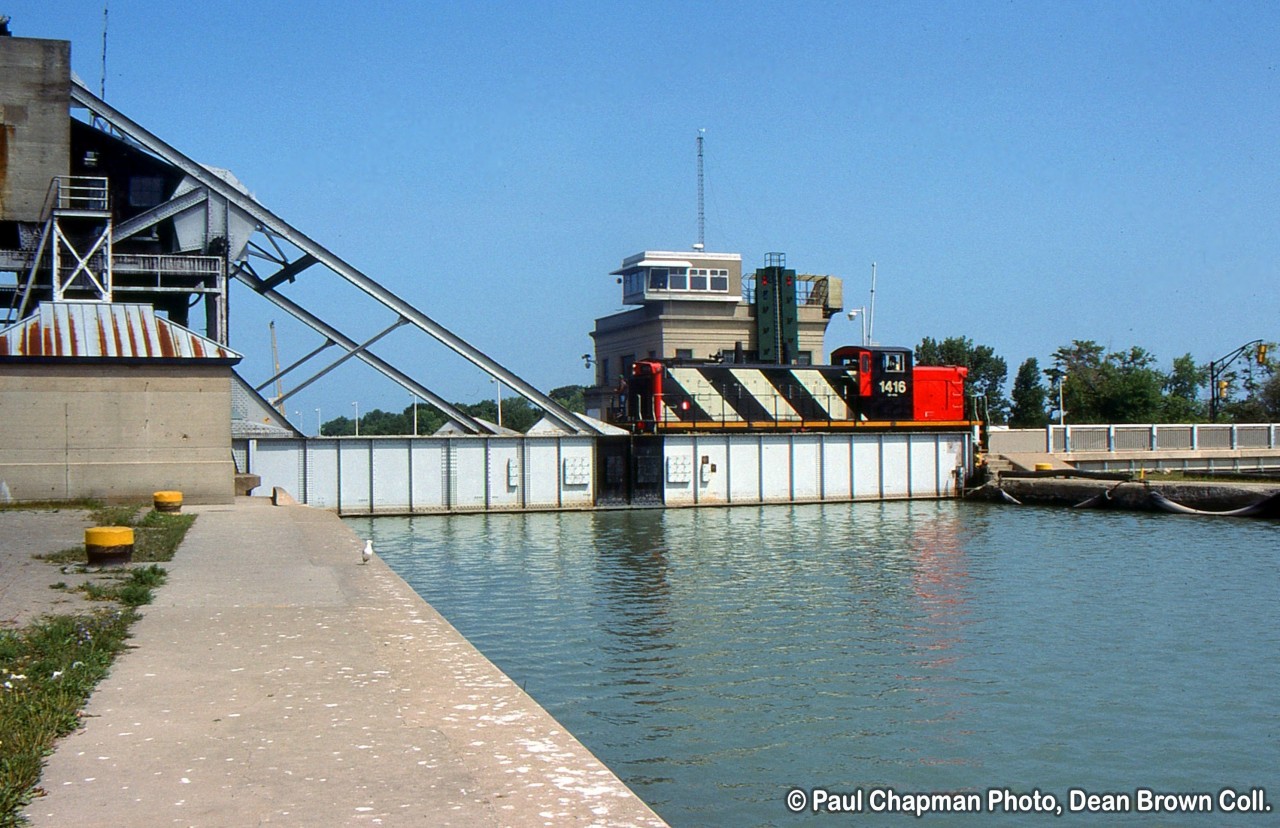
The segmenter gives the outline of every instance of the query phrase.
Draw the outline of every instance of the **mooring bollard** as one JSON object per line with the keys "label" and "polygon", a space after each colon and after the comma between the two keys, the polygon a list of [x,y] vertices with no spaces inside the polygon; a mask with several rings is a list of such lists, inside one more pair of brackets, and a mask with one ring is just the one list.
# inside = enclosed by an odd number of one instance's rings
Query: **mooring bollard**
{"label": "mooring bollard", "polygon": [[115,566],[131,562],[134,545],[134,532],[132,528],[119,526],[91,527],[85,530],[85,544],[89,566]]}
{"label": "mooring bollard", "polygon": [[181,511],[183,497],[181,491],[158,491],[153,494],[153,503],[155,511],[165,513],[177,513]]}

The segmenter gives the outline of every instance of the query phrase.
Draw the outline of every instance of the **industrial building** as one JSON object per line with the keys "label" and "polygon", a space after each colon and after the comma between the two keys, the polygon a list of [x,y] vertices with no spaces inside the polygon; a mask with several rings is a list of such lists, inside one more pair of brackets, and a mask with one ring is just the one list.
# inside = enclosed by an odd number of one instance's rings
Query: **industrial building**
{"label": "industrial building", "polygon": [[[0,412],[4,436],[0,446],[0,482],[7,497],[20,500],[125,499],[162,489],[180,489],[192,503],[229,501],[234,495],[235,468],[229,451],[232,368],[242,357],[225,346],[225,259],[205,254],[188,217],[160,226],[144,217],[184,184],[183,177],[121,139],[70,117],[70,44],[60,41],[0,37],[0,329]],[[204,300],[206,337],[187,328],[192,300]]]}
{"label": "industrial building", "polygon": [[[269,404],[283,410],[284,401],[350,359],[360,361],[446,414],[451,434],[494,434],[501,429],[464,413],[373,348],[380,339],[400,329],[426,334],[541,409],[551,432],[576,435],[600,434],[599,425],[574,414],[257,202],[231,172],[199,164],[95,95],[71,71],[70,42],[15,37],[0,33],[0,423],[0,499],[145,498],[158,489],[182,489],[191,503],[230,501],[236,492],[237,459],[249,457],[244,440],[302,436],[260,396],[268,386],[278,389]],[[310,327],[320,338],[319,346],[266,381],[251,387],[232,372],[241,357],[229,348],[229,282],[237,281]],[[364,305],[353,305],[341,322],[323,319],[286,294],[291,283],[303,279],[340,279],[358,288]],[[385,326],[372,336],[353,336],[339,327],[352,321],[374,324],[381,315]],[[283,391],[283,382],[323,357],[330,360]]]}

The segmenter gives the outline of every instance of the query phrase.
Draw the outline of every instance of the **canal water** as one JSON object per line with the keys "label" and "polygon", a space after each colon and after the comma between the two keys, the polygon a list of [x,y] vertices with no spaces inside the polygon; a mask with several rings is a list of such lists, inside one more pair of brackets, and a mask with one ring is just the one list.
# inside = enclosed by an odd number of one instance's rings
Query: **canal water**
{"label": "canal water", "polygon": [[[886,809],[941,808],[941,797],[905,798],[903,794],[978,793],[982,813],[931,813],[928,825],[986,825],[994,812],[1021,811],[1001,824],[1048,824],[1054,816],[1026,808],[1061,806],[1066,820],[1080,825],[1275,825],[1278,813],[1225,813],[1258,803],[1248,792],[1262,787],[1268,807],[1280,808],[1280,527],[1271,522],[994,506],[946,501],[368,519],[348,520],[407,582],[676,827],[817,824],[903,825],[915,819]],[[1209,813],[1140,812],[1161,793],[1205,793],[1188,803]],[[1128,811],[1090,814],[1086,794],[1125,794]],[[816,800],[835,803],[858,813],[812,813]],[[1100,798],[1093,805],[1125,808],[1125,800]]]}

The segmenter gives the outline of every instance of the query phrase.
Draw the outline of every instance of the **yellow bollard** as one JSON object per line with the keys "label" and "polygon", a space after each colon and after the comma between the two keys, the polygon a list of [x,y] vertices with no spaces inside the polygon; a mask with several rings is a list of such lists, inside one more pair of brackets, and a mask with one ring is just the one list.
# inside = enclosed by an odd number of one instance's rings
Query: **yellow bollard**
{"label": "yellow bollard", "polygon": [[1052,463],[1035,463],[1034,468],[1035,471],[1051,471],[1053,467]]}
{"label": "yellow bollard", "polygon": [[181,511],[183,496],[181,491],[156,491],[153,496],[154,511],[168,513],[177,513]]}
{"label": "yellow bollard", "polygon": [[85,544],[89,566],[115,566],[131,562],[134,545],[134,531],[131,527],[111,526],[89,528],[85,530]]}

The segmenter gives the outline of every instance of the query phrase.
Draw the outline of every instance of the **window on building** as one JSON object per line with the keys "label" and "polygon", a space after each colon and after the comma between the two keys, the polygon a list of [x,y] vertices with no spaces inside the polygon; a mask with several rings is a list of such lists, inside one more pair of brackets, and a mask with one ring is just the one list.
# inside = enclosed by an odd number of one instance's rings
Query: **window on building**
{"label": "window on building", "polygon": [[624,280],[624,292],[629,295],[642,293],[645,285],[645,274],[642,272],[632,272],[625,275]]}
{"label": "window on building", "polygon": [[812,365],[812,351],[802,351],[797,354],[796,364],[803,365]]}
{"label": "window on building", "polygon": [[627,379],[631,376],[632,366],[635,361],[635,354],[629,354],[621,357],[621,377]]}
{"label": "window on building", "polygon": [[727,293],[729,289],[729,273],[727,269],[689,268],[681,267],[652,267],[627,274],[625,278],[625,291],[629,296],[642,291],[712,292]]}
{"label": "window on building", "polygon": [[693,357],[693,353],[692,349],[684,348],[676,349],[675,355],[677,359],[686,360],[691,360]]}
{"label": "window on building", "polygon": [[606,387],[610,385],[609,372],[609,360],[607,357],[599,359],[600,375],[600,384],[602,387]]}

